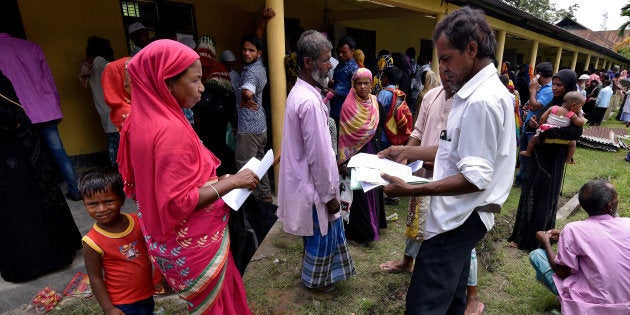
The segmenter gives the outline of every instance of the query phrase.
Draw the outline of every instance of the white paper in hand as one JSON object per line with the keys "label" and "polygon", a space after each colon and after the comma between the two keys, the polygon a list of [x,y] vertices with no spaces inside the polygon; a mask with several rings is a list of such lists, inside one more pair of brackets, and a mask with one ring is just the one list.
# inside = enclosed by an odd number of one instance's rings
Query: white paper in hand
{"label": "white paper in hand", "polygon": [[[260,179],[265,174],[273,163],[274,157],[273,150],[269,149],[261,161],[255,158],[251,158],[239,171],[239,172],[244,169],[251,169]],[[231,208],[236,211],[240,208],[247,198],[251,193],[250,189],[243,188],[235,189],[229,192],[222,197],[223,201]]]}
{"label": "white paper in hand", "polygon": [[380,175],[383,173],[400,178],[406,182],[412,184],[416,184],[429,182],[430,180],[420,177],[414,176],[413,173],[422,167],[423,161],[416,161],[408,165],[401,164],[387,159],[378,158],[378,156],[373,154],[358,153],[349,160],[347,167],[351,169],[351,188],[354,190],[361,189],[365,192],[380,186],[388,184]]}

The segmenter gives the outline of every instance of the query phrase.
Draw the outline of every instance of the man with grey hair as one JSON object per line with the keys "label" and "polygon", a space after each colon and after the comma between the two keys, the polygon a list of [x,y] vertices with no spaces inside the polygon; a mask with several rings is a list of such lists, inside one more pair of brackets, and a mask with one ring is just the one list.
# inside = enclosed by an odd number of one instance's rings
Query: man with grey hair
{"label": "man with grey hair", "polygon": [[505,175],[513,172],[516,159],[516,141],[514,126],[513,97],[503,86],[496,74],[496,69],[491,60],[495,53],[496,41],[494,34],[482,11],[464,7],[446,16],[435,28],[433,36],[438,54],[440,73],[445,86],[454,94],[446,128],[440,132],[439,145],[430,147],[393,146],[381,152],[379,156],[402,162],[408,159],[435,162],[433,182],[421,185],[411,185],[396,177],[382,175],[390,183],[383,189],[388,196],[410,195],[415,196],[431,196],[425,227],[424,240],[417,256],[406,300],[406,314],[464,314],[466,305],[466,286],[468,277],[471,251],[483,237],[494,226],[494,212],[498,212],[508,196],[512,185],[512,177]]}
{"label": "man with grey hair", "polygon": [[308,30],[301,35],[297,44],[297,58],[300,69],[299,76],[287,99],[284,123],[278,192],[278,219],[284,222],[284,231],[291,234],[302,236],[304,240],[304,250],[301,274],[301,281],[308,288],[324,292],[331,292],[336,289],[335,283],[348,278],[356,273],[347,245],[339,210],[339,176],[328,127],[328,109],[322,100],[321,87],[325,85],[328,72],[332,66],[330,61],[332,45],[320,31]]}

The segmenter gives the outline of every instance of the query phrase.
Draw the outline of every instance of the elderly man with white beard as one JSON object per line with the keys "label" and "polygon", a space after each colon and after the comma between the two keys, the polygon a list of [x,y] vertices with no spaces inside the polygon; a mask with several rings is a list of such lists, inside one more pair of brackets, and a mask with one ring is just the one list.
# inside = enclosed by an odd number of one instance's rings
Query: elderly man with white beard
{"label": "elderly man with white beard", "polygon": [[336,288],[335,283],[348,278],[356,273],[347,245],[339,210],[339,177],[335,155],[332,148],[328,125],[328,109],[322,100],[320,86],[326,86],[327,74],[332,66],[330,61],[332,45],[322,33],[311,30],[303,33],[297,43],[297,56],[300,73],[297,81],[288,96],[285,115],[278,192],[278,217],[284,224],[284,231],[291,234],[302,236],[304,240],[304,252],[301,273],[301,282],[308,288],[324,292],[333,292]]}

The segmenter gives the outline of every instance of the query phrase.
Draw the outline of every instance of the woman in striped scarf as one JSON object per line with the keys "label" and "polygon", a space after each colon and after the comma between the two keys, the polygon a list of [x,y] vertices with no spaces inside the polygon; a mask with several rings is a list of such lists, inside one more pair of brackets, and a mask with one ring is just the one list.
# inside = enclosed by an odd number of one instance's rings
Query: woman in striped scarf
{"label": "woman in striped scarf", "polygon": [[[352,76],[352,87],[342,106],[340,117],[339,136],[339,151],[338,162],[341,176],[346,175],[345,165],[352,156],[360,152],[375,154],[378,150],[375,141],[379,137],[374,137],[379,123],[379,109],[376,97],[370,93],[372,78],[372,73],[367,68],[359,68]],[[353,190],[353,201],[351,206],[349,222],[346,226],[346,235],[348,239],[364,245],[379,239],[378,229],[386,227],[382,188],[377,188],[365,193],[361,190]]]}

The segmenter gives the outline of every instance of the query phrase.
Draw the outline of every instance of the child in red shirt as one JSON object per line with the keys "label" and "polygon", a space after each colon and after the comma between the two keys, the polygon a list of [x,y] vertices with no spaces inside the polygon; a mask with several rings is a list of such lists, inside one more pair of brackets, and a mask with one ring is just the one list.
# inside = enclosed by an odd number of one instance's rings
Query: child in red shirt
{"label": "child in red shirt", "polygon": [[89,215],[96,221],[92,228],[83,238],[84,259],[92,290],[105,315],[116,314],[152,314],[155,306],[153,297],[154,289],[152,277],[152,267],[137,216],[133,214],[120,213],[125,199],[122,180],[118,172],[98,171],[86,174],[80,180],[79,189],[83,197],[84,205]]}

